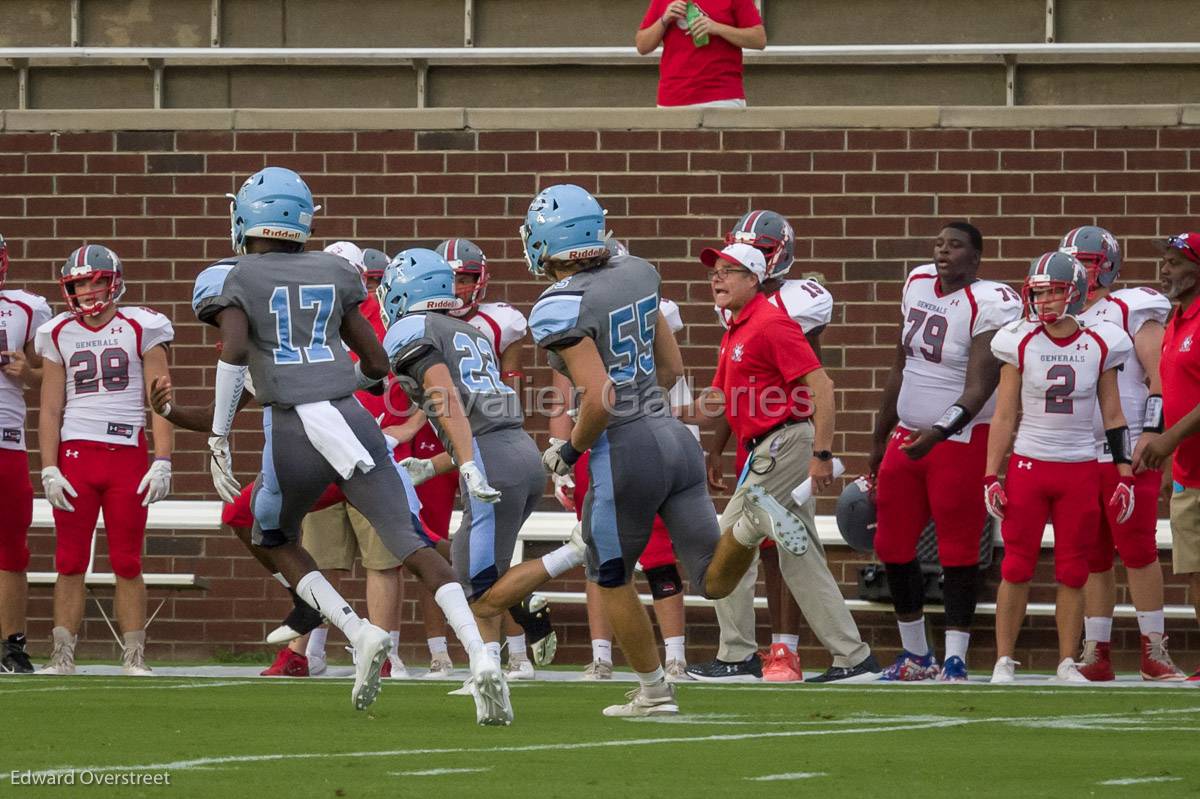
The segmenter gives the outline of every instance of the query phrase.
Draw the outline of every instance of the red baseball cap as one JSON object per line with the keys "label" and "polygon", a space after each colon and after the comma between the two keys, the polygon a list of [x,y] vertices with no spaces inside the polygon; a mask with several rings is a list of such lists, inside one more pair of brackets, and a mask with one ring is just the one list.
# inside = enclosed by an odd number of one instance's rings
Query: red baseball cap
{"label": "red baseball cap", "polygon": [[1157,240],[1153,243],[1161,250],[1176,249],[1188,260],[1200,265],[1200,233],[1189,232],[1171,236],[1165,239]]}

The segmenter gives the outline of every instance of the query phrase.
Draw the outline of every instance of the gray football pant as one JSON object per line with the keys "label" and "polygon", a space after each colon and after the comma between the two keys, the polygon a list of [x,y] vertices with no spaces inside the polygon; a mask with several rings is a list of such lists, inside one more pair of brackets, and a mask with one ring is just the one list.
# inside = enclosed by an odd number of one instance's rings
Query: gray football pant
{"label": "gray football pant", "polygon": [[[721,529],[730,529],[738,517],[746,488],[758,484],[805,523],[810,533],[810,544],[805,556],[795,556],[778,547],[778,558],[783,579],[797,602],[809,626],[825,648],[832,653],[834,667],[858,666],[870,653],[870,648],[864,643],[826,560],[824,551],[816,533],[814,499],[800,507],[791,499],[791,490],[807,477],[813,446],[813,427],[806,423],[785,427],[769,436],[753,450],[746,475],[721,518]],[[741,662],[757,651],[754,599],[757,570],[753,563],[734,591],[714,604],[721,632],[717,657],[723,661]]]}

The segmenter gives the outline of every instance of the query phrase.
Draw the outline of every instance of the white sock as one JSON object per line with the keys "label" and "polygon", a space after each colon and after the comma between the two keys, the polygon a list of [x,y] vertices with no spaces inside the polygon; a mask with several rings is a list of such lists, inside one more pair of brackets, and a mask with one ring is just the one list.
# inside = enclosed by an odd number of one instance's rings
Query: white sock
{"label": "white sock", "polygon": [[518,660],[527,660],[526,642],[526,638],[524,634],[519,635],[507,636],[507,643],[510,662],[515,659]]}
{"label": "white sock", "polygon": [[772,646],[783,642],[779,639],[781,639],[781,635],[773,633],[772,632],[771,641]]}
{"label": "white sock", "polygon": [[592,639],[591,643],[593,656],[593,661],[599,661],[607,663],[612,663],[612,644],[611,640],[597,639]]}
{"label": "white sock", "polygon": [[1157,635],[1162,636],[1165,631],[1165,624],[1164,611],[1160,608],[1159,610],[1146,612],[1137,612],[1137,618],[1140,631],[1143,636]]}
{"label": "white sock", "polygon": [[1084,621],[1085,625],[1085,640],[1106,643],[1111,642],[1111,633],[1113,621],[1111,617],[1085,617]]}
{"label": "white sock", "polygon": [[496,662],[500,662],[501,652],[501,644],[498,642],[485,642],[484,648],[488,655],[493,658]]}
{"label": "white sock", "polygon": [[583,551],[571,545],[564,545],[541,557],[542,564],[551,578],[555,578],[572,569],[583,564],[585,555]]}
{"label": "white sock", "polygon": [[661,665],[654,672],[648,673],[634,672],[642,686],[654,686],[665,682],[665,673]]}
{"label": "white sock", "polygon": [[790,652],[795,653],[798,651],[799,634],[779,634],[777,643],[781,643],[787,646]]}
{"label": "white sock", "polygon": [[428,638],[427,643],[431,657],[448,656],[448,648],[447,639],[444,635],[439,637]]}
{"label": "white sock", "polygon": [[389,635],[391,639],[392,646],[391,651],[391,657],[396,659],[400,658],[398,653],[399,649],[400,632],[397,630],[395,631],[390,631]]}
{"label": "white sock", "polygon": [[344,633],[351,643],[365,622],[355,613],[349,604],[329,582],[320,571],[313,571],[301,577],[295,589],[298,595]]}
{"label": "white sock", "polygon": [[456,582],[443,584],[435,593],[435,599],[458,638],[470,657],[474,658],[483,646],[483,641],[461,585]]}
{"label": "white sock", "polygon": [[672,636],[664,639],[665,648],[667,661],[675,660],[686,661],[686,655],[685,636]]}
{"label": "white sock", "polygon": [[280,572],[276,572],[272,575],[284,588],[291,588],[290,584],[284,576]]}
{"label": "white sock", "polygon": [[946,630],[945,635],[945,659],[947,660],[952,657],[960,657],[965,663],[970,639],[970,633],[968,632],[953,630]]}
{"label": "white sock", "polygon": [[327,627],[322,626],[315,629],[310,632],[305,653],[307,657],[315,657],[324,658],[326,653],[326,644],[328,631]]}
{"label": "white sock", "polygon": [[930,649],[927,641],[924,616],[917,620],[909,622],[897,621],[903,648],[910,653],[919,656],[923,656],[929,653]]}

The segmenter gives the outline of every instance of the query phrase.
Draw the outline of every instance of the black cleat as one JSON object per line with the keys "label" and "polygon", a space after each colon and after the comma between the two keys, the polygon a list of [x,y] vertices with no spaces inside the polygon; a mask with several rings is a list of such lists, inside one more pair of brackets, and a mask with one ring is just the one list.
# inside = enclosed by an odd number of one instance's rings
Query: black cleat
{"label": "black cleat", "polygon": [[741,662],[729,662],[716,659],[703,663],[687,666],[685,671],[688,677],[701,682],[757,682],[762,680],[762,664],[760,656],[756,653],[746,660]]}
{"label": "black cleat", "polygon": [[24,634],[17,634],[10,637],[3,642],[2,651],[0,658],[0,672],[18,674],[30,674],[34,672],[34,668],[28,655],[25,650],[26,640]]}
{"label": "black cleat", "polygon": [[520,604],[509,609],[515,621],[522,627],[532,652],[532,661],[536,666],[543,667],[553,662],[557,646],[557,637],[551,624],[549,603],[544,597],[537,594],[531,594]]}
{"label": "black cleat", "polygon": [[869,655],[865,660],[853,667],[830,667],[823,674],[807,679],[807,683],[844,683],[849,684],[871,682],[881,679],[882,675],[882,669],[873,655]]}

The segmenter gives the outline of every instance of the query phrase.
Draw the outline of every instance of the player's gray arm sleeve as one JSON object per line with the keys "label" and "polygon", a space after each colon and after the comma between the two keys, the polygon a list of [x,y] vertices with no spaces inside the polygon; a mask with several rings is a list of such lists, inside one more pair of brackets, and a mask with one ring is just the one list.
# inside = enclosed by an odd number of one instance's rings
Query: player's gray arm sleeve
{"label": "player's gray arm sleeve", "polygon": [[397,375],[410,378],[421,386],[425,374],[433,365],[446,363],[429,340],[417,340],[405,346],[397,355],[393,361],[393,370]]}

